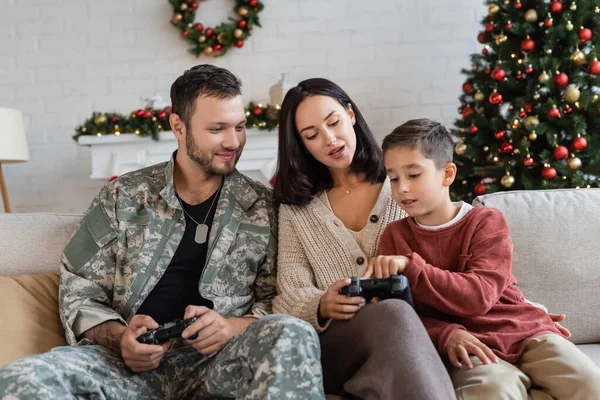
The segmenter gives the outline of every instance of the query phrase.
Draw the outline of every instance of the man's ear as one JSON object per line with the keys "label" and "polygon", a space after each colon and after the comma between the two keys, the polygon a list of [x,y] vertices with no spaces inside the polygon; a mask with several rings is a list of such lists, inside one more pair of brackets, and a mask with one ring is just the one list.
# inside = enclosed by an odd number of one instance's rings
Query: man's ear
{"label": "man's ear", "polygon": [[350,118],[352,124],[353,126],[356,122],[356,118],[355,113],[353,109],[351,104],[349,103],[347,106],[347,112]]}
{"label": "man's ear", "polygon": [[445,164],[442,169],[443,182],[443,186],[449,187],[454,181],[456,177],[457,172],[457,168],[455,164],[451,162],[446,164]]}
{"label": "man's ear", "polygon": [[172,113],[169,117],[169,122],[172,130],[178,141],[183,140],[184,142],[187,131],[185,124],[178,114]]}

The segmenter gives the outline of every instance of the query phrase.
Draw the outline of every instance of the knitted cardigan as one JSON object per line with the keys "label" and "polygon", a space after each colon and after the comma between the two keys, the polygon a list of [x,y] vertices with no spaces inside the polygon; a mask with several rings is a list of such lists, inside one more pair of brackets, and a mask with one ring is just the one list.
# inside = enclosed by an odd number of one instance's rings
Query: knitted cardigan
{"label": "knitted cardigan", "polygon": [[316,197],[306,206],[281,205],[279,209],[277,290],[279,294],[273,301],[273,312],[288,314],[308,322],[319,332],[326,330],[330,321],[326,321],[323,325],[319,324],[318,311],[321,297],[330,285],[336,281],[353,276],[361,276],[370,259],[376,255],[380,237],[388,223],[406,216],[392,198],[389,180],[383,184],[380,194],[364,228],[362,248],[344,225],[322,201]]}

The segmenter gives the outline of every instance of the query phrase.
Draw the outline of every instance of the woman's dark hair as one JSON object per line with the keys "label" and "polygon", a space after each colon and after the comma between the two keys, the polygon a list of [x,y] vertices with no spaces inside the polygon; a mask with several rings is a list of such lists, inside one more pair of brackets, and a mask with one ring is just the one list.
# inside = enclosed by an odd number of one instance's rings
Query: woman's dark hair
{"label": "woman's dark hair", "polygon": [[296,127],[296,112],[300,103],[309,96],[319,95],[331,97],[336,100],[347,110],[350,105],[354,112],[356,120],[354,127],[356,138],[356,149],[353,160],[350,166],[350,171],[356,174],[364,174],[366,181],[376,183],[385,181],[385,171],[382,152],[359,109],[346,93],[336,84],[326,79],[320,78],[313,78],[301,82],[295,87],[288,91],[282,103],[279,119],[278,163],[274,188],[275,199],[281,203],[302,206],[308,204],[316,194],[322,191],[331,189],[333,184],[332,178],[327,167],[315,159],[306,149]]}

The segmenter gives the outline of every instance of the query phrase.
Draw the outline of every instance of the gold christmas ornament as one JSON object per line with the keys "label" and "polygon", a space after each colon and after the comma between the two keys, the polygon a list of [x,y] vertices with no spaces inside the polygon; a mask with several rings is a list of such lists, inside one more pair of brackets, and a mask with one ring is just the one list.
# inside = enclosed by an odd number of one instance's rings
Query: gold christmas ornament
{"label": "gold christmas ornament", "polygon": [[218,42],[220,43],[224,43],[224,42],[226,38],[226,34],[223,32],[221,32],[217,37]]}
{"label": "gold christmas ornament", "polygon": [[529,140],[531,141],[535,141],[537,138],[537,134],[535,132],[531,132],[528,136]]}
{"label": "gold christmas ornament", "polygon": [[540,99],[540,95],[537,91],[536,93],[534,93],[533,98],[534,100],[538,100]]}
{"label": "gold christmas ornament", "polygon": [[236,38],[240,39],[243,35],[243,31],[240,29],[235,29],[233,34],[235,38]]}
{"label": "gold christmas ornament", "polygon": [[513,186],[515,182],[515,178],[512,175],[508,174],[504,176],[503,176],[501,180],[501,185],[506,188],[509,188]]}
{"label": "gold christmas ornament", "polygon": [[485,152],[489,151],[489,147],[488,146],[484,146],[483,149],[484,153]]}
{"label": "gold christmas ornament", "polygon": [[508,40],[507,36],[502,33],[504,32],[501,32],[496,38],[496,44],[500,44],[506,42]]}
{"label": "gold christmas ornament", "polygon": [[600,7],[596,6],[594,10],[595,13],[600,13]]}
{"label": "gold christmas ornament", "polygon": [[498,5],[496,4],[492,4],[488,7],[488,11],[489,15],[493,15],[497,13],[500,9]]}
{"label": "gold christmas ornament", "polygon": [[207,47],[203,50],[203,52],[204,54],[209,56],[213,54],[213,48],[209,46]]}
{"label": "gold christmas ornament", "polygon": [[570,58],[576,65],[580,66],[586,63],[586,57],[584,53],[581,50],[577,49],[570,57]]}
{"label": "gold christmas ornament", "polygon": [[539,75],[538,80],[539,82],[543,84],[547,83],[550,79],[550,78],[546,71],[544,71]]}
{"label": "gold christmas ornament", "polygon": [[480,91],[477,91],[474,96],[474,99],[477,101],[483,101],[485,98],[484,94]]}
{"label": "gold christmas ornament", "polygon": [[97,114],[94,118],[94,124],[96,125],[100,125],[106,123],[107,120],[106,115],[102,114]]}
{"label": "gold christmas ornament", "polygon": [[200,43],[202,43],[206,42],[207,39],[205,35],[201,35],[198,39],[199,44]]}
{"label": "gold christmas ornament", "polygon": [[574,11],[577,10],[577,6],[575,2],[572,2],[571,7],[570,5],[570,10]]}
{"label": "gold christmas ornament", "polygon": [[478,66],[475,64],[473,64],[472,67],[472,71],[476,71],[478,70]]}
{"label": "gold christmas ornament", "polygon": [[578,101],[580,97],[580,92],[578,88],[574,87],[570,87],[565,90],[564,98],[567,102],[572,103],[574,103]]}
{"label": "gold christmas ornament", "polygon": [[538,19],[538,14],[536,10],[535,9],[531,9],[527,11],[526,12],[524,17],[527,22],[536,22]]}
{"label": "gold christmas ornament", "polygon": [[573,172],[579,171],[578,170],[581,168],[582,164],[582,160],[577,157],[572,157],[567,160],[567,162],[568,168]]}
{"label": "gold christmas ornament", "polygon": [[244,7],[240,7],[238,10],[238,14],[243,17],[247,16],[248,14],[248,9]]}
{"label": "gold christmas ornament", "polygon": [[180,7],[181,10],[184,11],[188,10],[188,5],[186,3],[182,3]]}
{"label": "gold christmas ornament", "polygon": [[567,31],[571,31],[575,28],[574,27],[571,21],[568,21],[566,25],[566,26]]}
{"label": "gold christmas ornament", "polygon": [[467,147],[467,145],[461,142],[460,142],[456,144],[455,149],[455,153],[460,156],[464,155],[466,151]]}
{"label": "gold christmas ornament", "polygon": [[537,116],[528,116],[525,120],[524,122],[525,126],[529,129],[531,128],[535,128],[538,124],[539,126],[539,120]]}
{"label": "gold christmas ornament", "polygon": [[181,21],[183,17],[182,14],[178,13],[174,14],[171,21],[175,24]]}
{"label": "gold christmas ornament", "polygon": [[552,53],[552,49],[548,49],[544,52],[546,52],[546,54],[551,55]]}

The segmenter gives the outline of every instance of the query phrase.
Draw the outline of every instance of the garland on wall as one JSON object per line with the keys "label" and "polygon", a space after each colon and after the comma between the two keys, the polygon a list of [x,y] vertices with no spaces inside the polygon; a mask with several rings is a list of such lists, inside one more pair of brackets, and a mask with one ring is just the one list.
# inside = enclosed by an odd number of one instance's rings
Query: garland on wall
{"label": "garland on wall", "polygon": [[[77,141],[80,136],[93,136],[131,134],[142,136],[152,136],[153,140],[158,140],[158,133],[164,131],[170,131],[169,117],[172,111],[171,106],[159,109],[149,107],[137,110],[127,114],[96,112],[81,125],[76,127],[73,139]],[[251,103],[246,107],[247,128],[252,128],[264,131],[272,131],[277,129],[280,109],[280,105],[262,104]]]}
{"label": "garland on wall", "polygon": [[224,55],[231,47],[242,48],[245,40],[249,37],[254,26],[261,26],[258,15],[264,8],[263,3],[258,0],[234,0],[233,10],[238,18],[229,18],[229,22],[224,22],[213,28],[204,26],[201,22],[194,22],[197,9],[199,5],[198,0],[169,0],[173,8],[173,15],[170,22],[179,28],[182,36],[191,44],[189,51],[198,56],[202,54],[216,56]]}

